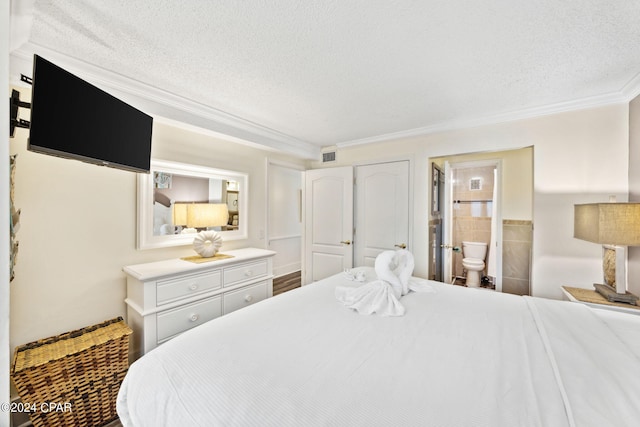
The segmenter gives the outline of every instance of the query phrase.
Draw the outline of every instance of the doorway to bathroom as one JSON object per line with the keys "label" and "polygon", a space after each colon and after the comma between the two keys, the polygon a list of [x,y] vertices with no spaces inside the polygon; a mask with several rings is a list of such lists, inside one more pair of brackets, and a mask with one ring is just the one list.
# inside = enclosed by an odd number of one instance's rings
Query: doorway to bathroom
{"label": "doorway to bathroom", "polygon": [[[491,237],[496,239],[495,246],[490,241],[487,247],[489,255],[493,249],[495,258],[491,258],[487,255],[485,264],[494,260],[496,268],[495,281],[496,290],[519,295],[531,295],[531,264],[533,249],[533,202],[534,196],[533,147],[524,147],[516,149],[503,151],[461,153],[428,158],[432,172],[429,178],[429,184],[434,191],[429,191],[429,267],[428,278],[452,284],[455,275],[460,275],[455,271],[456,257],[462,257],[462,252],[454,252],[455,247],[462,249],[460,239],[454,240],[454,215],[458,214],[457,222],[468,204],[469,214],[466,223],[462,222],[457,223],[456,227],[480,227],[481,221],[489,222],[488,218],[472,220],[473,216],[488,212],[488,208],[477,202],[462,204],[463,200],[472,200],[454,194],[453,172],[457,168],[480,167],[496,165],[496,181],[498,185],[493,187],[497,196],[492,198],[491,217],[497,226]],[[470,185],[476,187],[483,182],[469,182],[474,176],[467,176],[464,183],[467,193],[483,191],[477,189],[469,190]],[[462,185],[462,178],[455,176],[458,185]],[[485,183],[490,182],[490,178],[486,178]],[[454,200],[461,202],[454,205]],[[441,191],[441,199],[437,196]],[[484,275],[489,275],[484,269]],[[435,276],[440,271],[440,277]]]}
{"label": "doorway to bathroom", "polygon": [[450,283],[494,289],[498,291],[502,291],[502,270],[501,223],[502,225],[500,197],[501,191],[502,163],[499,158],[477,161],[455,162],[444,161],[445,182],[449,182],[444,191],[443,230],[442,256],[443,260],[443,275],[446,282],[450,278]]}

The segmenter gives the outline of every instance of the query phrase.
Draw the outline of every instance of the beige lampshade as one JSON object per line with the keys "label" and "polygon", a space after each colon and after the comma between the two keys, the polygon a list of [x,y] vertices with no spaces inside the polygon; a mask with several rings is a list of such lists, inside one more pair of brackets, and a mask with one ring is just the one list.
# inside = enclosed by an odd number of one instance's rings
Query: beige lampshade
{"label": "beige lampshade", "polygon": [[172,219],[173,225],[178,226],[187,224],[187,209],[188,203],[174,203],[172,213]]}
{"label": "beige lampshade", "polygon": [[188,227],[201,228],[227,225],[229,216],[227,206],[226,204],[204,203],[187,204],[187,219],[186,224]]}
{"label": "beige lampshade", "polygon": [[595,243],[624,246],[640,246],[640,203],[595,203],[574,205],[574,237]]}

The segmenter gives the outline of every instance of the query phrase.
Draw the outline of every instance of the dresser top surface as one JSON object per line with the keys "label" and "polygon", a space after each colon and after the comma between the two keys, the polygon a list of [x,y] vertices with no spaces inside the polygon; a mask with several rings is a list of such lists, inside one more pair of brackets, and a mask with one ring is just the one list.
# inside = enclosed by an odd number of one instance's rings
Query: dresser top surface
{"label": "dresser top surface", "polygon": [[208,262],[196,263],[177,258],[166,260],[126,266],[122,270],[129,275],[141,281],[152,280],[161,277],[213,269],[235,263],[245,261],[274,256],[276,252],[269,250],[254,248],[245,248],[235,250],[221,251],[221,254],[230,255],[230,258],[214,260]]}

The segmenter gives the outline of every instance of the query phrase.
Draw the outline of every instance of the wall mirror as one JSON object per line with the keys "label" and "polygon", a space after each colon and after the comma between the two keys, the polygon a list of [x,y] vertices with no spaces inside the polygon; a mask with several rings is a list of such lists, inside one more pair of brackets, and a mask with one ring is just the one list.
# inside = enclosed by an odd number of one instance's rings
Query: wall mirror
{"label": "wall mirror", "polygon": [[192,244],[196,232],[201,230],[189,226],[179,213],[179,208],[190,204],[211,203],[227,205],[228,221],[224,224],[209,228],[220,231],[223,240],[231,240],[246,239],[248,235],[248,175],[243,173],[194,165],[157,160],[152,160],[150,174],[138,174],[138,224],[137,249],[147,249]]}

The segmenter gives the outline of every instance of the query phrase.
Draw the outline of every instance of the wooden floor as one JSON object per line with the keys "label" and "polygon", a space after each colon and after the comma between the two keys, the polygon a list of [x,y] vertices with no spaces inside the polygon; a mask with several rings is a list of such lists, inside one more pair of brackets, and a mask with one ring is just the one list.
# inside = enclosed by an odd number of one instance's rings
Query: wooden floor
{"label": "wooden floor", "polygon": [[296,272],[281,276],[273,279],[273,297],[284,292],[297,288],[301,286],[301,271]]}

